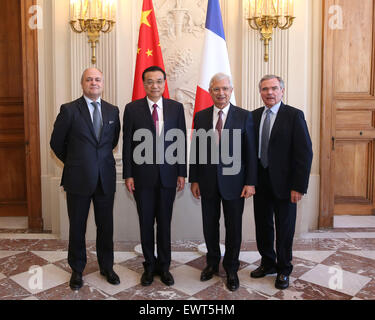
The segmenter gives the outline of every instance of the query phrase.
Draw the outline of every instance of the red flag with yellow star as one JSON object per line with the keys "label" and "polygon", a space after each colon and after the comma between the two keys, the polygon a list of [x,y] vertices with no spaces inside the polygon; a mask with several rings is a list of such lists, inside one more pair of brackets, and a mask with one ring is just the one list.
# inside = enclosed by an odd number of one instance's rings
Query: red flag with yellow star
{"label": "red flag with yellow star", "polygon": [[[143,85],[142,74],[145,69],[151,66],[157,66],[165,70],[159,38],[155,15],[152,0],[144,0],[143,4],[139,37],[134,83],[132,101],[139,99],[144,98],[146,94]],[[168,87],[166,82],[165,89],[163,96],[168,99],[169,97]]]}

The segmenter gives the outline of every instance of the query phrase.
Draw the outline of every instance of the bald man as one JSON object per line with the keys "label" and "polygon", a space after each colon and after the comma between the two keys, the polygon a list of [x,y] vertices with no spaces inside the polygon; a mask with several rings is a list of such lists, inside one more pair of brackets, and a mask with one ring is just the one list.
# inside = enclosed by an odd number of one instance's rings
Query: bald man
{"label": "bald man", "polygon": [[103,73],[95,68],[89,68],[83,72],[81,82],[83,96],[75,101],[62,105],[54,125],[54,129],[51,138],[50,145],[55,154],[64,164],[64,168],[61,183],[67,195],[67,204],[69,220],[69,239],[68,262],[72,270],[72,275],[70,281],[71,290],[79,290],[83,285],[82,275],[87,261],[85,239],[87,219],[91,202],[93,202],[97,234],[96,245],[98,261],[101,275],[105,276],[108,282],[115,285],[120,283],[119,277],[113,270],[113,207],[116,184],[116,171],[113,150],[118,142],[120,130],[119,109],[101,99],[104,85]]}

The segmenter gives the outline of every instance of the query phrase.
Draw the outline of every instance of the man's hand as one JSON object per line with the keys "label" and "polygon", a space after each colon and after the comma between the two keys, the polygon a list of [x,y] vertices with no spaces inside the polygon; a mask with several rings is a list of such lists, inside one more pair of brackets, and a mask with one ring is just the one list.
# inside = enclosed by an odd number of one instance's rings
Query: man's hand
{"label": "man's hand", "polygon": [[185,178],[183,177],[178,177],[177,180],[177,192],[179,192],[183,190],[185,185]]}
{"label": "man's hand", "polygon": [[135,188],[134,179],[132,178],[128,178],[126,179],[125,180],[125,184],[127,189],[132,195],[135,190]]}
{"label": "man's hand", "polygon": [[193,182],[191,185],[191,191],[193,195],[196,199],[200,199],[200,191],[199,184],[197,182]]}
{"label": "man's hand", "polygon": [[303,194],[300,193],[296,191],[292,190],[291,193],[291,202],[294,203],[298,203],[302,198]]}
{"label": "man's hand", "polygon": [[255,186],[253,186],[245,185],[241,194],[241,198],[244,197],[246,199],[254,195],[255,193]]}

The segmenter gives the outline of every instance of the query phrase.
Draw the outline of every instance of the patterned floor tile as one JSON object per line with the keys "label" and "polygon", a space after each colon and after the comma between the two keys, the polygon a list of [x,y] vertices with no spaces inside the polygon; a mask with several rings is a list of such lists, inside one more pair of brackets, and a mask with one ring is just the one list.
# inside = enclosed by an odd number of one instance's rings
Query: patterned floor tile
{"label": "patterned floor tile", "polygon": [[30,252],[24,252],[15,255],[6,257],[0,260],[0,272],[9,277],[13,275],[28,271],[30,267],[36,265],[43,266],[49,263],[40,257]]}
{"label": "patterned floor tile", "polygon": [[299,279],[309,282],[343,293],[353,296],[357,294],[367,283],[371,281],[371,278],[363,276],[343,270],[335,266],[330,266],[319,264],[317,266],[300,277]]}
{"label": "patterned floor tile", "polygon": [[[194,260],[192,260],[187,263],[186,264],[197,269],[201,271],[207,266],[206,261],[206,257],[204,256],[202,256]],[[219,265],[219,271],[218,275],[221,277],[226,277],[226,272],[221,262]],[[245,268],[250,264],[246,262],[240,260],[240,263],[239,270],[241,270]]]}
{"label": "patterned floor tile", "polygon": [[194,251],[192,252],[185,252],[181,251],[179,252],[172,252],[172,260],[178,262],[182,264],[195,260],[201,257],[201,253],[200,255],[199,253]]}
{"label": "patterned floor tile", "polygon": [[69,287],[69,283],[65,283],[47,290],[35,295],[38,300],[102,300],[108,298],[106,294],[94,287],[86,283],[84,283],[83,287],[79,290],[73,290]]}
{"label": "patterned floor tile", "polygon": [[154,281],[150,286],[144,287],[140,284],[123,291],[115,295],[114,294],[114,298],[121,300],[185,300],[189,298],[189,295],[178,290],[173,286],[168,287],[158,281]]}
{"label": "patterned floor tile", "polygon": [[350,251],[342,251],[349,254],[356,255],[370,259],[375,260],[375,250],[370,251],[360,250],[354,250]]}
{"label": "patterned floor tile", "polygon": [[52,264],[49,264],[42,267],[32,268],[27,272],[20,273],[9,278],[17,283],[29,292],[34,295],[62,284],[68,282],[70,278],[70,274],[63,270]]}
{"label": "patterned floor tile", "polygon": [[[55,239],[38,238],[34,235],[34,239],[0,239],[0,300],[16,299],[21,300],[160,300],[347,300],[375,300],[375,272],[373,267],[375,258],[375,239],[373,235],[374,229],[343,229],[316,232],[306,239],[297,238],[294,242],[293,261],[294,268],[290,278],[290,286],[285,290],[277,290],[274,285],[276,274],[259,279],[250,278],[250,272],[259,266],[260,258],[255,241],[244,242],[241,247],[239,277],[241,286],[235,293],[226,289],[226,274],[221,262],[218,276],[206,282],[200,282],[200,275],[206,264],[206,257],[198,252],[197,247],[203,242],[195,241],[181,241],[172,243],[172,261],[170,269],[176,283],[169,287],[162,283],[159,276],[155,276],[153,284],[147,288],[140,285],[144,259],[142,255],[136,255],[134,249],[139,242],[115,242],[115,264],[114,268],[122,280],[119,286],[110,285],[100,273],[96,255],[96,241],[87,241],[87,263],[84,273],[84,286],[78,291],[72,291],[69,286],[71,270],[67,260],[67,252],[68,242]],[[42,289],[37,288],[39,279],[35,270],[41,271],[42,275]],[[342,238],[340,233],[350,233],[350,237]],[[30,272],[32,265],[41,267]]]}
{"label": "patterned floor tile", "polygon": [[26,252],[24,251],[0,251],[0,260],[4,258],[12,256],[18,254]]}
{"label": "patterned floor tile", "polygon": [[283,300],[350,300],[352,296],[329,289],[312,283],[297,279],[291,284],[289,288],[280,291],[274,295],[274,297]]}
{"label": "patterned floor tile", "polygon": [[293,264],[293,268],[292,275],[294,278],[298,278],[308,271],[315,267],[318,264],[314,261],[309,260],[305,259],[301,259],[296,257],[293,257],[292,264]]}
{"label": "patterned floor tile", "polygon": [[172,273],[175,279],[175,283],[174,288],[189,295],[194,295],[199,292],[207,288],[217,282],[220,281],[220,277],[214,276],[211,280],[203,282],[199,280],[201,271],[188,265],[182,265],[172,270]]}
{"label": "patterned floor tile", "polygon": [[12,280],[8,278],[6,279],[0,280],[0,300],[21,300],[26,298],[30,296],[31,294],[26,290],[18,284]]}
{"label": "patterned floor tile", "polygon": [[302,258],[300,259],[315,261],[313,262],[320,263],[334,253],[336,252],[334,251],[295,251],[294,249],[293,253],[293,257]]}
{"label": "patterned floor tile", "polygon": [[276,294],[280,290],[275,287],[275,283],[276,275],[268,275],[262,278],[256,279],[250,277],[250,272],[256,269],[258,267],[255,265],[251,265],[241,270],[238,273],[241,286],[250,290],[264,294],[268,296],[272,296]]}
{"label": "patterned floor tile", "polygon": [[365,300],[375,300],[375,279],[373,279],[357,293],[355,297],[358,298]]}
{"label": "patterned floor tile", "polygon": [[369,277],[375,278],[375,274],[374,261],[371,259],[348,253],[342,252],[341,251],[333,254],[321,263],[328,266],[338,266],[344,270],[361,275]]}
{"label": "patterned floor tile", "polygon": [[229,291],[226,286],[225,281],[226,283],[226,278],[222,278],[221,280],[194,295],[194,297],[203,300],[267,300],[269,297],[256,291],[242,286],[240,281],[240,288],[234,292]]}
{"label": "patterned floor tile", "polygon": [[120,265],[114,265],[114,270],[120,278],[121,283],[118,285],[113,285],[107,282],[106,278],[101,275],[99,271],[88,275],[84,277],[84,281],[90,285],[106,293],[107,294],[112,296],[124,290],[135,286],[140,283],[140,274]]}
{"label": "patterned floor tile", "polygon": [[46,260],[51,263],[59,261],[67,258],[68,253],[65,251],[32,251],[32,253]]}

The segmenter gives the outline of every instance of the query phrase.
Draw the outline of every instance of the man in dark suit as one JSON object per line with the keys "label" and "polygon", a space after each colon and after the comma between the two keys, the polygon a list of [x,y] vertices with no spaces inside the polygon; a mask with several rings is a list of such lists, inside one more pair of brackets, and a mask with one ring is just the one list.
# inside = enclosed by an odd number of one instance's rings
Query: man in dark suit
{"label": "man in dark suit", "polygon": [[[225,243],[225,253],[223,261],[223,266],[227,274],[227,288],[233,292],[239,288],[239,280],[237,274],[239,266],[239,256],[242,237],[242,218],[244,206],[244,199],[254,195],[257,178],[257,164],[255,143],[253,122],[251,113],[229,103],[233,88],[229,75],[218,73],[211,79],[209,92],[214,102],[213,106],[197,113],[194,119],[194,132],[191,147],[189,179],[193,196],[197,199],[201,199],[204,236],[208,252],[206,258],[207,265],[201,274],[201,281],[206,281],[212,278],[218,271],[221,257],[220,246],[220,229],[219,222],[221,211],[221,202],[223,206],[226,230]],[[204,136],[211,132],[208,139]],[[226,155],[226,160],[222,155]]]}
{"label": "man in dark suit", "polygon": [[119,112],[118,108],[106,102],[100,98],[103,90],[103,75],[101,71],[95,68],[91,68],[84,71],[81,82],[83,93],[82,97],[72,102],[62,105],[56,120],[51,138],[50,145],[55,154],[64,164],[64,168],[61,183],[67,194],[67,204],[69,219],[69,238],[68,261],[72,271],[70,286],[74,291],[79,289],[83,286],[82,274],[87,261],[85,239],[87,218],[91,201],[93,201],[97,234],[96,247],[100,273],[105,276],[108,282],[112,284],[120,284],[119,276],[113,271],[113,207],[116,184],[116,177],[115,160],[112,151],[118,143],[120,129]]}
{"label": "man in dark suit", "polygon": [[[156,66],[145,69],[142,76],[146,97],[127,104],[125,108],[123,126],[123,175],[127,189],[135,197],[139,218],[142,250],[145,259],[144,266],[144,272],[141,278],[141,284],[148,287],[153,281],[154,274],[159,274],[163,283],[169,286],[174,284],[173,276],[169,271],[171,259],[171,224],[173,205],[176,194],[176,186],[178,191],[183,190],[187,173],[186,166],[186,128],[183,105],[178,102],[162,97],[165,89],[166,74],[164,70]],[[165,151],[172,147],[175,143],[178,147],[177,152],[173,152],[177,159],[169,159]],[[154,229],[155,219],[157,226],[157,258],[154,254]],[[176,139],[165,139],[171,133],[176,133]],[[151,159],[141,159],[143,155],[151,155]],[[144,134],[144,139],[137,139],[138,134]],[[144,145],[144,152],[136,152]]]}
{"label": "man in dark suit", "polygon": [[[251,277],[256,278],[263,277],[268,274],[277,273],[275,288],[284,289],[289,286],[289,276],[292,271],[292,249],[296,218],[296,205],[307,191],[313,154],[312,145],[303,112],[297,109],[282,103],[285,88],[283,80],[279,77],[272,75],[266,75],[260,82],[259,87],[261,96],[266,107],[257,108],[253,113],[258,154],[258,183],[254,200],[254,207],[257,245],[262,258],[260,267],[251,272]],[[274,249],[274,223],[276,230],[276,253]]]}

